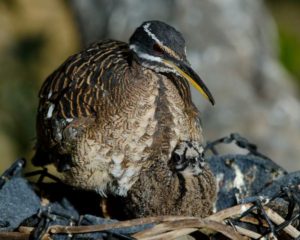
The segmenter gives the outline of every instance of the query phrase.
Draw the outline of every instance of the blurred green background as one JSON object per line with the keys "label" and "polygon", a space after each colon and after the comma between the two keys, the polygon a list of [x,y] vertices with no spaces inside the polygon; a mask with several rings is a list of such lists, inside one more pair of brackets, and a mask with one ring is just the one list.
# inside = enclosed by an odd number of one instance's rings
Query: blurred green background
{"label": "blurred green background", "polygon": [[72,14],[68,6],[67,2],[58,0],[45,1],[33,0],[1,0],[0,3],[0,112],[0,171],[2,172],[15,159],[20,156],[24,156],[28,158],[32,157],[35,138],[35,118],[38,99],[37,97],[39,89],[44,79],[67,57],[76,51],[79,47],[79,37],[74,25]]}
{"label": "blurred green background", "polygon": [[279,35],[279,55],[280,59],[283,64],[295,78],[294,77],[300,87],[300,0],[284,0],[286,1],[278,0],[268,0],[267,3],[270,10],[276,22]]}
{"label": "blurred green background", "polygon": [[[38,99],[38,91],[44,79],[60,64],[70,55],[80,49],[80,35],[74,19],[73,13],[67,1],[55,0],[48,1],[42,0],[0,0],[0,157],[0,172],[7,168],[13,160],[20,156],[30,158],[33,152],[35,133],[35,118]],[[300,0],[294,0],[276,1],[270,0],[266,2],[276,22],[279,34],[279,44],[278,48],[280,60],[293,76],[299,87],[300,85]]]}

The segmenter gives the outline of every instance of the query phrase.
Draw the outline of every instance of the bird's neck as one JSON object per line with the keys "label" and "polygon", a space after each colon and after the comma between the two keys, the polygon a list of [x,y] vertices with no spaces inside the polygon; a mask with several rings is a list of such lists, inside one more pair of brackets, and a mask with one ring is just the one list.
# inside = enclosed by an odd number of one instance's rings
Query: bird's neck
{"label": "bird's neck", "polygon": [[156,75],[162,75],[167,77],[177,89],[179,94],[181,97],[187,109],[195,109],[195,107],[192,101],[191,92],[189,84],[187,80],[179,77],[175,73],[171,73],[161,72],[157,70],[143,65],[135,55],[133,54],[132,58],[131,67],[133,69],[138,69],[142,71],[146,70],[146,69],[153,72],[155,76]]}

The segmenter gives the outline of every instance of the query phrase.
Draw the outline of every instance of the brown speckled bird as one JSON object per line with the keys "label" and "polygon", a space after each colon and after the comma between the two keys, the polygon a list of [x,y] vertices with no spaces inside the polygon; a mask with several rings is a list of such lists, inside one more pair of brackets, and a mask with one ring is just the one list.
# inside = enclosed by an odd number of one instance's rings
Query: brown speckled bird
{"label": "brown speckled bird", "polygon": [[39,95],[40,99],[37,118],[37,151],[32,163],[39,166],[54,163],[63,176],[63,181],[75,187],[96,191],[103,196],[110,195],[127,196],[128,211],[135,216],[140,216],[164,214],[206,215],[210,212],[215,193],[214,178],[202,158],[202,144],[203,140],[198,111],[192,102],[189,84],[190,83],[214,104],[212,95],[199,77],[192,69],[186,58],[185,42],[181,34],[172,27],[160,21],[148,21],[139,26],[129,40],[129,44],[113,40],[96,43],[81,52],[70,57],[44,82]]}

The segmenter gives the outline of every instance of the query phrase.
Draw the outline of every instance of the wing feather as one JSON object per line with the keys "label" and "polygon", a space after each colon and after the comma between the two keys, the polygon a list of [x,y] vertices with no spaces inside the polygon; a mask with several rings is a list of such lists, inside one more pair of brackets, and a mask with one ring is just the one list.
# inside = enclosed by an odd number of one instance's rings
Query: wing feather
{"label": "wing feather", "polygon": [[[88,120],[95,119],[99,114],[97,110],[103,99],[119,80],[124,74],[118,72],[117,64],[121,66],[120,71],[126,71],[128,64],[129,49],[127,43],[109,40],[104,42],[94,44],[83,51],[70,57],[55,71],[48,77],[42,86],[39,95],[39,105],[37,117],[37,144],[38,152],[51,152],[54,148],[56,153],[62,145],[62,133],[74,120],[78,126],[81,121],[85,123]],[[68,140],[64,139],[64,142]]]}

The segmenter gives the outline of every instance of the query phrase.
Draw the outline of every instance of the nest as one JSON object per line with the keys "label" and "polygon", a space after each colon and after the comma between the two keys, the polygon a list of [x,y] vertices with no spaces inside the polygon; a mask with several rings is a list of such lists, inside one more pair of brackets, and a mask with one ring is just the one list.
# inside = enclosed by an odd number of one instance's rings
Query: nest
{"label": "nest", "polygon": [[[164,239],[287,239],[300,239],[299,223],[300,211],[300,173],[287,174],[281,167],[272,164],[271,160],[259,153],[254,145],[237,135],[232,135],[208,144],[207,149],[212,152],[214,158],[219,156],[223,163],[228,157],[219,154],[215,148],[217,144],[234,142],[238,146],[248,150],[247,156],[251,161],[251,167],[253,163],[253,156],[259,157],[259,164],[264,163],[263,169],[270,171],[268,176],[263,175],[266,171],[259,170],[256,175],[251,177],[251,181],[245,182],[243,187],[238,193],[229,189],[230,184],[224,185],[224,189],[229,195],[224,198],[220,189],[216,206],[217,212],[205,218],[201,218],[185,216],[159,216],[120,221],[106,219],[89,215],[83,215],[69,203],[64,200],[51,205],[49,199],[43,198],[44,203],[37,205],[38,200],[35,195],[40,189],[31,190],[41,185],[27,182],[22,173],[25,162],[22,158],[18,160],[0,177],[0,214],[5,210],[5,205],[1,210],[1,204],[6,201],[3,195],[13,195],[7,200],[14,208],[13,203],[20,206],[15,206],[15,215],[25,215],[18,218],[14,224],[10,223],[7,225],[0,216],[0,239],[145,239],[149,240]],[[45,170],[37,172],[40,176],[38,183],[42,182],[44,177],[50,175]],[[17,195],[23,196],[25,200],[15,203]],[[236,157],[235,165],[246,161],[243,157],[240,163]],[[210,166],[219,171],[223,171],[219,164],[217,168]],[[261,186],[257,186],[256,178],[260,181]],[[14,214],[7,213],[8,218]],[[27,174],[27,177],[37,173]],[[234,202],[225,200],[234,199]],[[264,184],[261,179],[266,179]],[[234,159],[231,154],[230,160]],[[63,194],[67,193],[63,190]]]}
{"label": "nest", "polygon": [[[136,219],[109,224],[105,224],[85,226],[71,226],[53,225],[47,228],[40,237],[40,239],[53,239],[54,236],[63,234],[70,239],[75,234],[80,234],[100,232],[106,232],[112,230],[123,228],[128,228],[148,224],[154,225],[147,229],[135,233],[130,236],[126,236],[126,239],[140,239],[147,240],[170,239],[176,239],[199,231],[203,237],[206,236],[210,240],[213,235],[213,239],[230,239],[234,240],[245,239],[260,239],[264,237],[267,239],[299,239],[300,233],[292,224],[299,215],[298,213],[288,220],[285,219],[272,209],[266,206],[261,207],[260,204],[245,203],[221,211],[203,219],[199,218],[191,217],[162,216]],[[35,229],[31,227],[20,226],[17,232],[0,232],[0,239],[29,239]],[[123,236],[116,234],[114,239],[125,239]]]}

